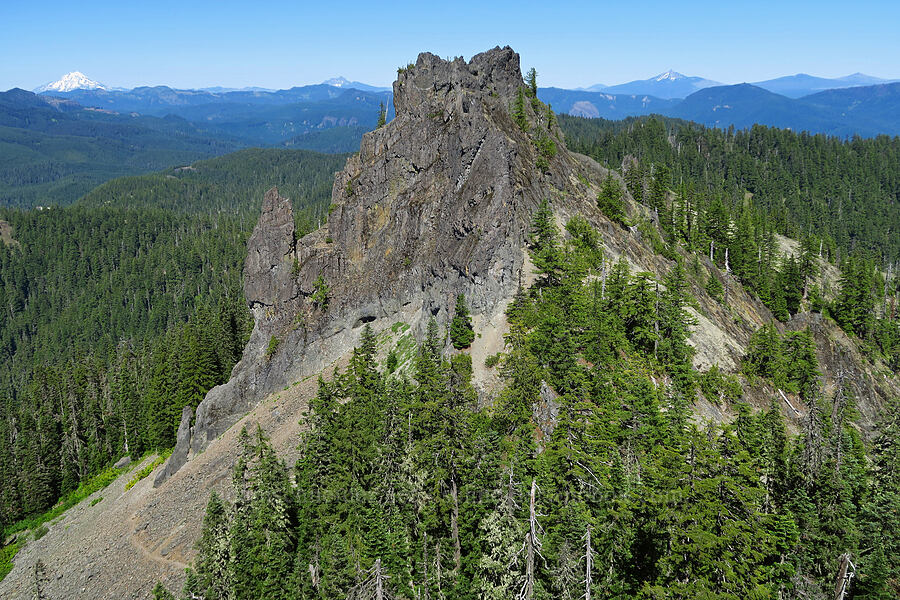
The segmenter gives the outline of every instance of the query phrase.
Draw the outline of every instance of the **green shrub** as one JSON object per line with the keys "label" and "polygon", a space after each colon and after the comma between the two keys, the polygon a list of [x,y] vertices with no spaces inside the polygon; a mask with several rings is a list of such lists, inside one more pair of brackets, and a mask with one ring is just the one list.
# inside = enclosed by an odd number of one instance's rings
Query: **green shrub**
{"label": "green shrub", "polygon": [[470,354],[456,354],[451,357],[450,364],[452,371],[456,374],[460,381],[470,381],[472,374],[472,360]]}
{"label": "green shrub", "polygon": [[398,365],[399,360],[397,354],[396,349],[391,349],[386,359],[386,364],[385,366],[388,373],[393,373],[396,369]]}
{"label": "green shrub", "polygon": [[715,275],[711,273],[707,282],[706,289],[707,293],[717,301],[721,301],[724,293],[724,289],[720,281]]}
{"label": "green shrub", "polygon": [[671,260],[675,259],[676,255],[668,245],[663,240],[655,226],[646,219],[642,219],[637,226],[639,231],[644,239],[648,240],[654,252]]}
{"label": "green shrub", "polygon": [[98,496],[98,497],[91,501],[90,504],[91,507],[95,506],[97,504],[103,500],[103,498],[102,496]]}
{"label": "green shrub", "polygon": [[34,540],[36,541],[40,539],[47,534],[49,530],[46,525],[42,525],[33,531],[32,535]]}
{"label": "green shrub", "polygon": [[12,561],[14,557],[24,544],[24,541],[20,540],[6,546],[0,547],[0,581],[2,581],[12,568]]}
{"label": "green shrub", "polygon": [[463,294],[459,294],[457,297],[454,316],[451,323],[449,332],[451,341],[454,347],[459,350],[469,347],[475,339],[475,336],[470,317],[469,311]]}
{"label": "green shrub", "polygon": [[328,303],[330,295],[330,289],[322,275],[319,275],[314,284],[314,290],[310,298],[315,305],[323,310],[327,310]]}
{"label": "green shrub", "polygon": [[597,207],[611,220],[620,223],[625,223],[624,193],[622,189],[610,172],[604,180],[597,198]]}
{"label": "green shrub", "polygon": [[277,336],[272,336],[269,341],[268,345],[265,352],[265,356],[268,360],[275,353],[277,349],[280,344],[280,340]]}
{"label": "green shrub", "polygon": [[723,373],[715,363],[705,372],[700,375],[699,380],[701,391],[708,400],[718,400],[720,397],[727,402],[732,402],[741,397],[743,390],[739,379],[734,375]]}
{"label": "green shrub", "polygon": [[496,366],[500,361],[502,357],[502,353],[498,352],[485,358],[484,365],[488,368],[492,368]]}
{"label": "green shrub", "polygon": [[540,154],[546,158],[553,158],[557,153],[557,148],[555,143],[550,136],[543,132],[534,142],[536,148]]}
{"label": "green shrub", "polygon": [[157,458],[137,472],[133,478],[126,484],[125,491],[129,490],[141,480],[146,477],[158,466],[165,462],[172,452],[172,448],[162,452]]}

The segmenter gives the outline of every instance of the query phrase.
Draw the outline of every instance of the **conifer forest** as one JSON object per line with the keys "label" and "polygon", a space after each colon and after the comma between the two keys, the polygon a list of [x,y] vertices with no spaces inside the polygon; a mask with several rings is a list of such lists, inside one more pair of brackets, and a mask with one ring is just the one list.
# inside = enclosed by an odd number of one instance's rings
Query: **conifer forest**
{"label": "conifer forest", "polygon": [[[527,247],[535,281],[520,286],[507,311],[505,350],[484,362],[502,383],[492,404],[478,401],[469,346],[479,337],[466,296],[458,296],[445,325],[432,321],[407,362],[380,350],[379,333],[366,325],[347,366],[319,382],[304,421],[296,464],[285,464],[261,428],[244,429],[228,493],[212,493],[183,590],[156,585],[156,599],[513,599],[699,598],[720,600],[833,598],[836,574],[846,554],[855,574],[847,599],[900,598],[900,398],[892,398],[868,426],[860,426],[855,387],[848,382],[826,390],[813,332],[794,318],[804,314],[836,324],[885,378],[900,372],[900,138],[841,139],[774,128],[714,129],[658,116],[611,121],[551,115],[560,125],[568,147],[610,169],[595,202],[614,227],[633,232],[672,266],[664,276],[638,270],[604,252],[598,231],[579,214],[557,223],[549,199],[533,212]],[[197,407],[209,389],[228,380],[254,327],[241,287],[241,269],[264,191],[274,185],[292,201],[298,238],[328,219],[333,177],[348,157],[293,150],[246,150],[178,169],[110,180],[68,207],[0,211],[12,234],[0,244],[0,521],[4,541],[121,458],[172,449],[183,406]],[[773,319],[755,332],[737,370],[695,368],[690,338],[702,294],[738,321],[732,306],[737,284],[771,311]],[[797,397],[810,409],[799,430],[788,428],[776,390]],[[697,397],[732,407],[736,417],[720,423],[692,414]],[[750,388],[771,390],[771,404],[753,409],[743,396]],[[643,204],[646,212],[627,211],[628,202]]]}

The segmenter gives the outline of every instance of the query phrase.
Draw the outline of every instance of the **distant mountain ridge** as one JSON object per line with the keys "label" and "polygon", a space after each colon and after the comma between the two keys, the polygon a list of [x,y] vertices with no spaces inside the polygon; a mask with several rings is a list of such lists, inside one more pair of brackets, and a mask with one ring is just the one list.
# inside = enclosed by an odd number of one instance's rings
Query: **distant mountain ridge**
{"label": "distant mountain ridge", "polygon": [[551,87],[539,89],[538,94],[540,100],[551,105],[556,112],[589,118],[621,119],[630,116],[644,115],[654,113],[662,113],[680,101],[641,94],[615,94],[603,92],[580,90],[569,90]]}
{"label": "distant mountain ridge", "polygon": [[832,89],[799,98],[791,98],[752,84],[723,85],[704,88],[683,99],[666,99],[650,95],[622,94],[553,88],[540,88],[538,94],[540,99],[552,105],[557,112],[589,118],[621,119],[626,117],[656,114],[685,119],[709,126],[746,128],[758,124],[844,137],[856,135],[870,137],[883,134],[900,136],[900,82],[867,86],[857,86]]}
{"label": "distant mountain ridge", "polygon": [[[356,87],[339,87],[323,83],[274,91],[254,89],[229,91],[191,90],[174,89],[167,86],[139,87],[129,90],[80,89],[67,92],[51,91],[40,96],[44,98],[57,98],[76,102],[80,105],[123,114],[140,114],[160,117],[174,115],[192,122],[212,134],[238,138],[247,145],[275,145],[304,136],[309,133],[334,127],[375,127],[381,103],[386,106],[388,120],[394,115],[390,92],[361,90]],[[348,145],[332,138],[327,145],[346,151]],[[348,139],[358,139],[358,132],[347,131]],[[303,138],[303,145],[313,138]]]}
{"label": "distant mountain ridge", "polygon": [[790,98],[799,98],[827,90],[877,85],[897,82],[899,80],[889,80],[858,73],[836,78],[824,78],[801,73],[794,75],[781,77],[753,83],[753,85]]}
{"label": "distant mountain ridge", "polygon": [[342,76],[339,76],[322,82],[323,85],[328,85],[344,89],[349,88],[357,89],[362,91],[379,92],[390,91],[392,88],[375,86],[356,81],[350,81]]}
{"label": "distant mountain ridge", "polygon": [[[163,88],[185,93],[206,93],[216,95],[232,93],[274,93],[285,90],[278,90],[254,86],[248,86],[239,88],[220,86],[215,86],[200,88],[173,88],[164,85],[154,86],[137,86],[133,88],[113,88],[91,79],[79,71],[73,71],[64,75],[58,80],[35,88],[32,92],[41,94],[68,93],[83,91],[105,91],[113,93],[132,93],[137,90]],[[321,85],[344,89],[354,89],[370,92],[389,92],[392,88],[375,86],[356,81],[351,81],[341,76],[325,80]],[[299,87],[304,88],[313,87],[317,84],[313,84]],[[289,89],[298,89],[297,85]]]}
{"label": "distant mountain ridge", "polygon": [[0,94],[0,206],[32,207],[36,204],[68,204],[101,183],[114,177],[144,173],[230,152],[244,145],[224,135],[212,136],[182,118],[111,114],[107,111],[87,109],[69,100],[14,89]]}
{"label": "distant mountain ridge", "polygon": [[683,98],[703,88],[721,85],[720,83],[700,77],[687,76],[670,69],[665,72],[644,80],[637,80],[604,88],[603,92],[614,94],[625,94],[650,95],[665,99]]}
{"label": "distant mountain ridge", "polygon": [[[671,69],[652,77],[610,86],[602,84],[595,84],[588,87],[575,88],[570,91],[585,92],[602,92],[610,94],[647,95],[662,99],[683,99],[695,92],[705,88],[729,85],[701,77],[685,75]],[[791,98],[798,98],[831,89],[838,89],[894,83],[900,80],[880,78],[857,72],[846,76],[833,78],[818,77],[802,73],[755,82],[751,85]]]}
{"label": "distant mountain ridge", "polygon": [[900,82],[870,86],[862,86],[833,89],[796,99],[781,95],[751,84],[742,84],[704,89],[690,96],[663,114],[693,121],[709,126],[746,128],[758,124],[845,137],[856,135],[870,137],[883,134],[900,136]]}

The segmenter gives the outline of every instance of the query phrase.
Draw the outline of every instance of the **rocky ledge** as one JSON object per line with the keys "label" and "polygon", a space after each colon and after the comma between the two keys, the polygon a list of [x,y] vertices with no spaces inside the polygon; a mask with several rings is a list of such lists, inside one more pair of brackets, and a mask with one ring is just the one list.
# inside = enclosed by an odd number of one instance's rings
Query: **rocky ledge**
{"label": "rocky ledge", "polygon": [[[323,369],[355,345],[366,322],[380,329],[402,320],[420,334],[431,317],[446,323],[458,293],[465,294],[473,312],[489,319],[501,310],[520,282],[530,216],[543,198],[559,201],[587,188],[573,175],[579,160],[566,151],[562,136],[545,106],[526,98],[523,104],[529,127],[519,127],[512,115],[524,85],[518,55],[508,47],[492,49],[469,60],[444,60],[430,53],[420,54],[415,64],[399,71],[394,87],[395,120],[364,135],[359,151],[335,177],[328,225],[296,241],[290,203],[274,189],[266,194],[261,217],[249,241],[244,274],[245,294],[256,323],[250,340],[228,383],[211,390],[198,408],[189,436],[179,436],[176,457],[199,452],[268,394]],[[552,141],[555,151],[540,153],[537,138]]]}

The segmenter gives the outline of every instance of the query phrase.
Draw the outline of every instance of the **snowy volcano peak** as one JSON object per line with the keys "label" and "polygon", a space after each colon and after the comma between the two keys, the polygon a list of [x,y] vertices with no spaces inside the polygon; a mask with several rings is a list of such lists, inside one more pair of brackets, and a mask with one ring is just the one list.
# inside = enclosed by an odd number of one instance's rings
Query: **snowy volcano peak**
{"label": "snowy volcano peak", "polygon": [[68,92],[81,89],[98,89],[107,90],[106,86],[96,81],[90,79],[82,73],[78,71],[68,73],[58,80],[40,87],[34,91],[38,93],[51,91],[60,92]]}
{"label": "snowy volcano peak", "polygon": [[351,82],[342,76],[337,77],[329,79],[323,82],[324,85],[328,85],[341,88],[350,87]]}
{"label": "snowy volcano peak", "polygon": [[342,76],[340,76],[323,81],[322,84],[343,89],[354,89],[369,92],[382,92],[392,90],[388,87],[381,87],[369,85],[358,81],[351,81]]}
{"label": "snowy volcano peak", "polygon": [[667,80],[672,81],[685,78],[686,76],[671,69],[670,69],[665,72],[660,74],[655,77],[655,81],[663,81]]}

